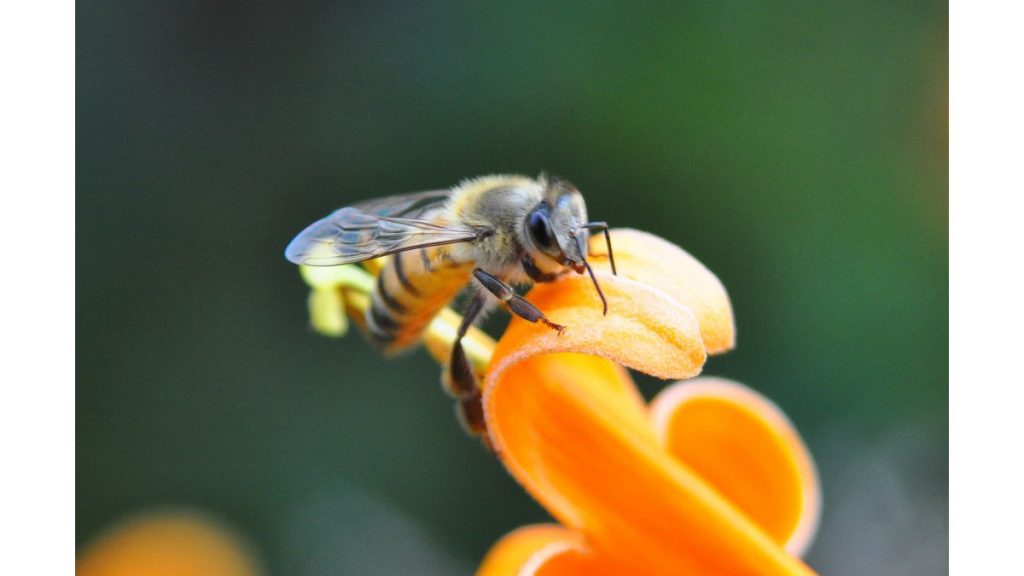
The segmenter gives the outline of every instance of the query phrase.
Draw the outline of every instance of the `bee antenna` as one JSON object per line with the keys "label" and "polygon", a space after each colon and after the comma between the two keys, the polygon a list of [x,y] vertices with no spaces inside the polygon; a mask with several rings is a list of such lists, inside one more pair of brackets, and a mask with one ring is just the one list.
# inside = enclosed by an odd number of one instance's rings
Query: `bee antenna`
{"label": "bee antenna", "polygon": [[608,307],[607,301],[592,269],[589,263],[584,259],[583,262],[590,276],[602,302],[603,306],[603,315],[607,315]]}
{"label": "bee antenna", "polygon": [[[603,305],[603,315],[607,315],[608,307],[607,300],[589,263],[584,257],[582,261],[598,293]],[[582,255],[582,249],[579,238],[573,234],[573,238],[577,245],[577,247],[580,251]]]}
{"label": "bee antenna", "polygon": [[608,224],[605,222],[591,222],[583,225],[582,227],[588,229],[595,229],[603,231],[606,241],[611,268],[614,275],[617,275],[617,272],[613,253]]}

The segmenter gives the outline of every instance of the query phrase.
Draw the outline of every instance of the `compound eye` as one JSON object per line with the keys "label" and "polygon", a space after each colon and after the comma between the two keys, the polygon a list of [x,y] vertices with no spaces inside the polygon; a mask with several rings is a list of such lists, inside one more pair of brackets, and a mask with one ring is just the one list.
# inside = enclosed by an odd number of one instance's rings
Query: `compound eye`
{"label": "compound eye", "polygon": [[555,247],[555,239],[551,227],[550,221],[546,214],[539,210],[535,210],[530,214],[527,226],[531,237],[538,247],[544,249],[551,249]]}

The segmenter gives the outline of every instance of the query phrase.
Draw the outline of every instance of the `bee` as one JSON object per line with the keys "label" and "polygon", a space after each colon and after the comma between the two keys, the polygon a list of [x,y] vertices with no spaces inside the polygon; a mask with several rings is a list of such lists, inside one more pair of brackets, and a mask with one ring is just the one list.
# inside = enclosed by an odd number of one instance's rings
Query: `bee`
{"label": "bee", "polygon": [[340,209],[310,225],[293,239],[284,253],[290,262],[311,266],[330,266],[348,264],[393,255],[379,274],[364,321],[368,338],[387,353],[401,351],[415,344],[431,320],[471,282],[478,288],[469,297],[443,379],[447,390],[458,399],[462,421],[470,431],[485,436],[478,385],[460,341],[473,323],[493,302],[500,302],[512,313],[530,322],[541,323],[561,333],[565,327],[553,322],[510,286],[552,281],[567,272],[589,273],[607,314],[607,301],[586,257],[590,230],[604,232],[613,274],[615,268],[607,222],[589,222],[583,196],[570,181],[543,175],[535,179],[516,175],[493,175],[466,180],[452,188],[372,199]]}

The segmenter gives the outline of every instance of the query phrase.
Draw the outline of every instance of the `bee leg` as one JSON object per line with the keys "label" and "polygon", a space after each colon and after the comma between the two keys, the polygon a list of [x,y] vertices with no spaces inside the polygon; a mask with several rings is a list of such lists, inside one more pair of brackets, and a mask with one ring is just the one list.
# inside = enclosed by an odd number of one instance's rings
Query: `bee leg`
{"label": "bee leg", "polygon": [[487,299],[483,293],[475,292],[466,307],[453,346],[450,361],[444,376],[446,388],[456,399],[456,414],[461,424],[468,434],[478,437],[489,451],[496,453],[488,433],[483,411],[481,392],[477,384],[477,379],[466,356],[461,341],[483,309]]}
{"label": "bee leg", "polygon": [[454,396],[461,399],[478,393],[477,386],[477,380],[465,354],[461,341],[485,305],[485,297],[479,293],[475,293],[464,309],[462,320],[457,332],[445,378],[446,389]]}
{"label": "bee leg", "polygon": [[486,425],[484,419],[482,404],[482,399],[479,393],[473,394],[461,397],[457,400],[456,407],[456,415],[466,431],[473,435],[484,435],[486,432]]}
{"label": "bee leg", "polygon": [[501,280],[477,267],[473,272],[475,279],[501,301],[508,309],[512,313],[532,323],[540,322],[555,330],[560,334],[564,331],[565,327],[552,322],[535,306],[525,299],[515,293],[514,289]]}
{"label": "bee leg", "polygon": [[488,432],[483,410],[482,399],[478,390],[472,395],[461,397],[457,400],[456,407],[456,414],[465,431],[472,436],[478,437],[487,449],[493,453],[497,453],[492,443]]}

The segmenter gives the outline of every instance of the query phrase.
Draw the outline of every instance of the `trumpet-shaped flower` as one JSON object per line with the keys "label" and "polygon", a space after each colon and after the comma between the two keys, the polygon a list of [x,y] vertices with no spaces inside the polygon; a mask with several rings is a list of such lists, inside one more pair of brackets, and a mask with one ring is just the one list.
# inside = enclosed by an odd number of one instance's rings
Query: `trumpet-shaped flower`
{"label": "trumpet-shaped flower", "polygon": [[[591,260],[609,305],[606,316],[588,278],[571,275],[534,287],[528,298],[554,322],[568,327],[562,334],[514,317],[497,345],[477,330],[464,341],[472,363],[485,375],[482,393],[490,444],[511,474],[560,524],[529,526],[510,533],[492,548],[478,571],[481,576],[544,574],[812,574],[798,558],[814,536],[819,508],[819,490],[813,462],[795,429],[772,403],[739,383],[706,377],[670,385],[648,406],[634,386],[626,367],[666,379],[688,379],[700,374],[707,356],[734,347],[733,315],[728,297],[719,280],[692,256],[666,241],[638,231],[618,230],[611,233],[619,275],[610,274],[604,242],[591,242]],[[368,282],[343,278],[335,272],[306,273],[315,293],[310,302],[314,325],[328,333],[338,331],[340,310],[347,309],[358,322]],[[428,350],[443,363],[449,352],[458,316],[447,310],[434,321],[424,338]]]}
{"label": "trumpet-shaped flower", "polygon": [[[514,319],[493,353],[484,386],[485,412],[492,443],[513,475],[562,525],[536,526],[513,532],[492,549],[479,574],[805,574],[811,571],[796,557],[812,538],[818,511],[817,479],[807,450],[783,414],[763,397],[735,382],[706,378],[673,384],[646,407],[623,365],[663,378],[689,378],[700,372],[706,354],[728,350],[734,342],[732,316],[726,291],[710,272],[682,250],[648,234],[617,230],[613,236],[620,276],[604,273],[599,277],[610,307],[606,318],[585,279],[572,277],[534,288],[529,298],[555,322],[571,327],[563,335]],[[601,263],[600,243],[593,243],[595,263]]]}

